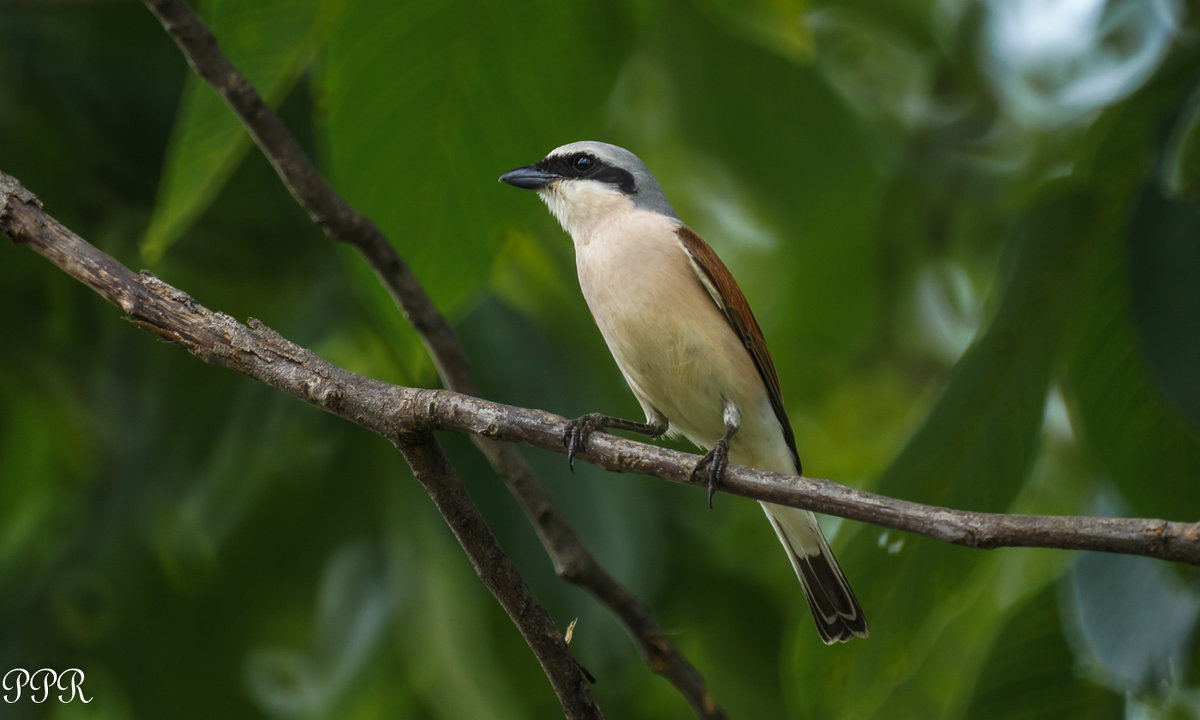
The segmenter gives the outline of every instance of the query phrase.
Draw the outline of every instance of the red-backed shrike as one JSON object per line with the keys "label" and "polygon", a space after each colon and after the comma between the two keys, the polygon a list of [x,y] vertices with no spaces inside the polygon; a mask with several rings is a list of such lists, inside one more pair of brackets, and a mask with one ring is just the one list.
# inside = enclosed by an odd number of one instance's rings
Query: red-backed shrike
{"label": "red-backed shrike", "polygon": [[[774,472],[801,474],[793,431],[785,412],[777,374],[762,333],[737,282],[709,245],[679,220],[654,176],[633,153],[611,144],[587,141],[558,147],[537,163],[505,173],[500,181],[537,192],[574,241],[580,286],[596,323],[627,382],[645,412],[646,422],[624,420],[595,413],[573,420],[564,440],[571,459],[595,429],[616,428],[655,437],[671,431],[708,450],[692,474],[708,477],[710,501],[729,461]],[[828,644],[869,634],[863,612],[829,548],[812,512],[761,502],[801,582],[822,639]]]}

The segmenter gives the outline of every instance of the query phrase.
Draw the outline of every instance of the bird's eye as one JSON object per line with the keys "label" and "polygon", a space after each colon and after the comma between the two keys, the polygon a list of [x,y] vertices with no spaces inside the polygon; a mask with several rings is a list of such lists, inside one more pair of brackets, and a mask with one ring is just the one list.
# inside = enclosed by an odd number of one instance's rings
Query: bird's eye
{"label": "bird's eye", "polygon": [[584,173],[592,169],[596,161],[591,156],[585,155],[579,155],[573,162],[573,167],[577,172]]}

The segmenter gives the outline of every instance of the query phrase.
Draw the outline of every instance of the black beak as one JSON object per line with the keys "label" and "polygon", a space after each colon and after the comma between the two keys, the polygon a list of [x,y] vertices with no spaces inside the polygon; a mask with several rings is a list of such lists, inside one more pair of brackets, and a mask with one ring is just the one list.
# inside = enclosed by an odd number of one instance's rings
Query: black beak
{"label": "black beak", "polygon": [[536,166],[531,165],[512,170],[501,176],[498,180],[522,189],[537,190],[545,187],[562,176],[540,169]]}

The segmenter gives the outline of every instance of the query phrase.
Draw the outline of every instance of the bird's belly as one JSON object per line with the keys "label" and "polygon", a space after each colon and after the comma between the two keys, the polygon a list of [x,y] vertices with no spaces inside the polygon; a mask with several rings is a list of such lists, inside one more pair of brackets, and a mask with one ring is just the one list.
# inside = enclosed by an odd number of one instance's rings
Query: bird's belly
{"label": "bird's belly", "polygon": [[729,386],[729,378],[721,377],[719,352],[714,352],[697,330],[671,322],[669,317],[628,317],[619,331],[603,333],[618,365],[635,395],[647,410],[655,409],[667,417],[673,430],[704,446],[710,446],[723,432],[722,412],[724,404],[724,388]]}
{"label": "bird's belly", "polygon": [[762,379],[752,357],[698,277],[675,234],[676,224],[660,215],[635,214],[587,242],[575,242],[580,285],[594,319],[624,377],[649,418],[665,416],[673,433],[681,434],[700,447],[710,447],[724,435],[724,408],[733,403],[741,415],[741,427],[730,446],[731,461],[789,473],[795,467]]}
{"label": "bird's belly", "polygon": [[[622,374],[649,417],[656,411],[667,418],[671,430],[703,448],[711,447],[724,433],[724,409],[727,403],[734,403],[742,417],[742,426],[731,445],[731,460],[740,463],[791,472],[781,429],[755,364],[719,309],[698,283],[690,291],[663,297],[663,284],[627,282],[621,291],[603,299],[599,308],[593,305],[593,315]],[[648,308],[669,308],[674,311],[654,312]]]}

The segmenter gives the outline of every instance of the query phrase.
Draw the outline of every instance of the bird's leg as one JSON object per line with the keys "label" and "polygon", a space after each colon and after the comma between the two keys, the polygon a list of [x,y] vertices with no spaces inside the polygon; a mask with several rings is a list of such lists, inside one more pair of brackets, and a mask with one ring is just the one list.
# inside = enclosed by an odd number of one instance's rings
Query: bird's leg
{"label": "bird's leg", "polygon": [[735,405],[727,401],[723,414],[725,433],[697,463],[690,475],[690,479],[694,482],[703,475],[707,474],[708,504],[711,510],[713,496],[717,488],[723,479],[728,463],[728,456],[730,441],[740,428],[741,419],[740,412]]}
{"label": "bird's leg", "polygon": [[563,444],[567,448],[569,466],[572,472],[574,456],[585,447],[588,436],[595,431],[610,428],[628,431],[655,438],[665,433],[668,428],[668,421],[662,414],[655,411],[654,415],[645,422],[640,422],[617,418],[599,413],[590,413],[569,421],[563,439]]}

